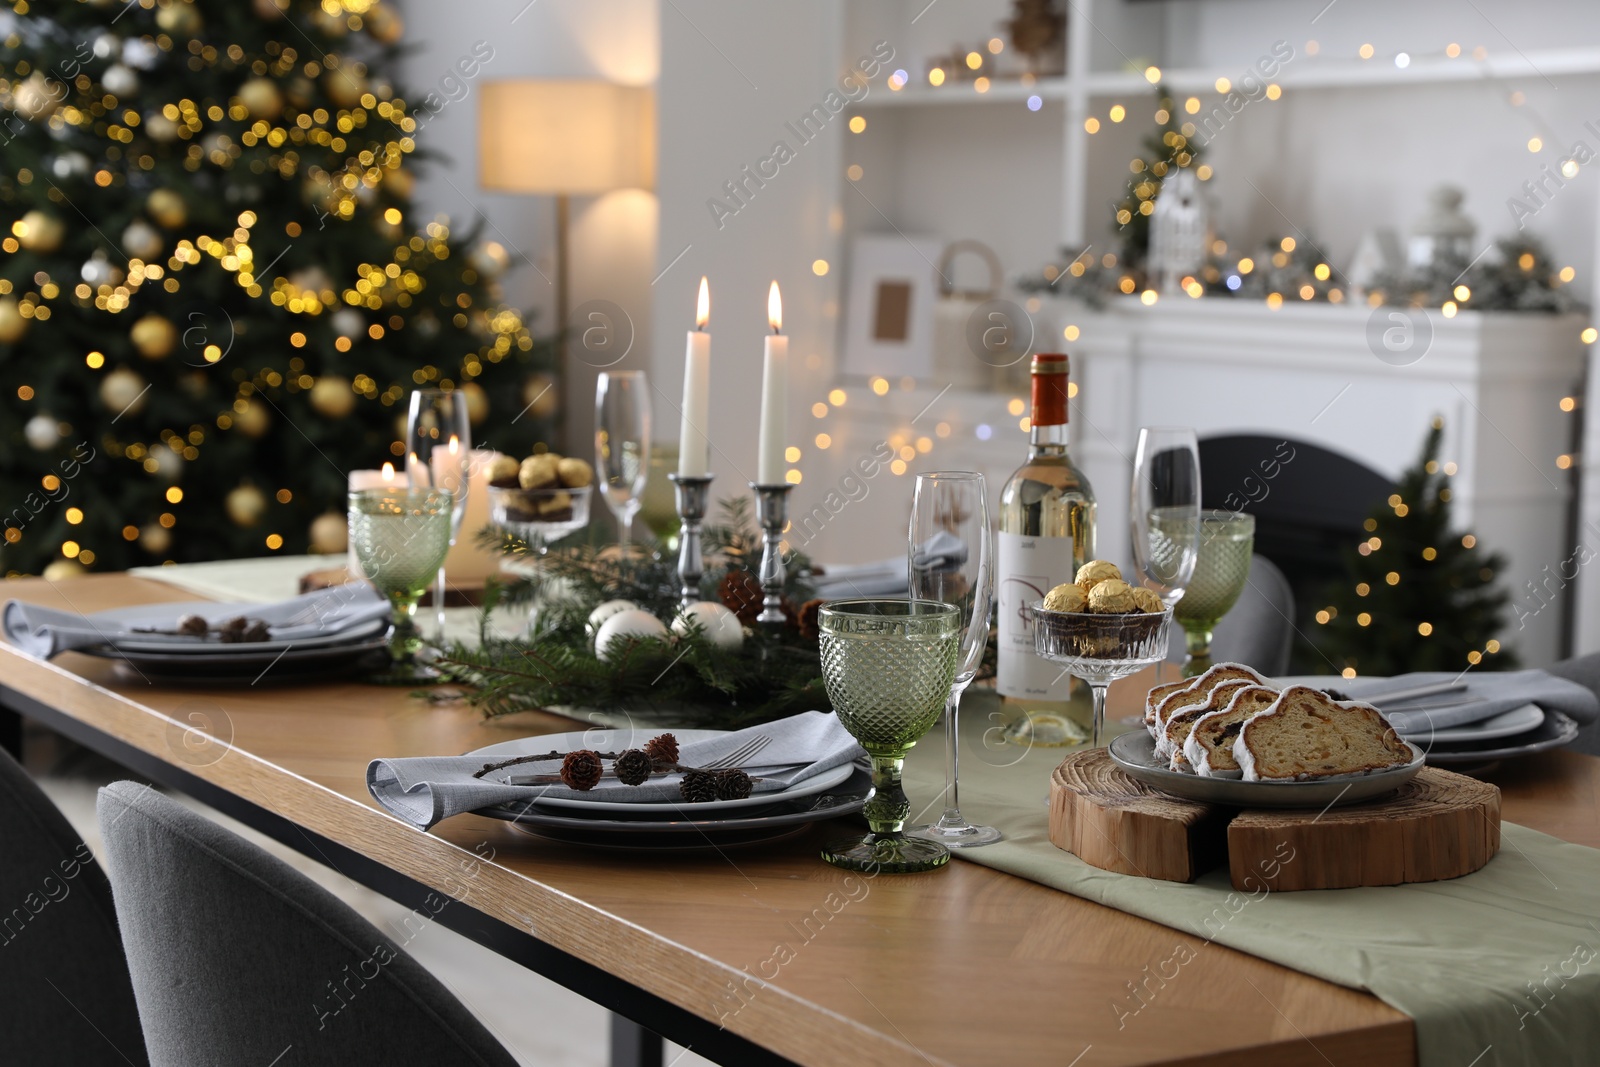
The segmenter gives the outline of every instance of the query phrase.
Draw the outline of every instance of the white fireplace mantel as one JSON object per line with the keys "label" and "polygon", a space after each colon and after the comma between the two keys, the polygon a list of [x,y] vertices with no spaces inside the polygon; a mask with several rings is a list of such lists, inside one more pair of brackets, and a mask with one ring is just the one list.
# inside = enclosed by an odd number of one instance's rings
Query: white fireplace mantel
{"label": "white fireplace mantel", "polygon": [[[1514,612],[1503,641],[1530,664],[1547,663],[1562,654],[1563,617],[1574,588],[1544,593],[1551,604],[1535,612],[1528,585],[1573,567],[1572,507],[1578,470],[1558,468],[1557,457],[1576,453],[1582,409],[1562,412],[1562,397],[1581,397],[1585,354],[1579,316],[1463,312],[1448,320],[1436,311],[1424,312],[1433,338],[1420,360],[1402,367],[1379,360],[1367,342],[1368,321],[1391,310],[1292,303],[1275,310],[1255,301],[1165,297],[1150,307],[1129,298],[1092,311],[1066,301],[1053,302],[1036,313],[1037,335],[1061,337],[1065,325],[1077,325],[1082,338],[1068,345],[1079,390],[1071,405],[1073,452],[1098,497],[1098,555],[1121,561],[1128,558],[1127,498],[1134,448],[1141,425],[1193,425],[1202,438],[1237,433],[1272,435],[1323,446],[1393,479],[1416,460],[1432,417],[1446,421],[1440,460],[1457,464],[1453,487],[1456,523],[1509,560],[1502,579],[1530,616],[1520,630]],[[909,472],[964,467],[984,471],[996,498],[1002,481],[1021,460],[1026,440],[1009,406],[1018,395],[944,390],[939,382],[923,382],[880,398],[859,386],[849,389],[851,400],[827,420],[834,446],[811,457],[794,505],[809,507],[872,442],[895,435],[910,441],[942,421],[951,432],[909,463]],[[880,532],[904,529],[910,478],[885,475],[806,546],[817,558],[843,560],[883,555]],[[1600,592],[1592,588],[1577,617],[1578,650],[1600,646]],[[1600,549],[1600,511],[1597,506],[1593,536],[1577,539]]]}

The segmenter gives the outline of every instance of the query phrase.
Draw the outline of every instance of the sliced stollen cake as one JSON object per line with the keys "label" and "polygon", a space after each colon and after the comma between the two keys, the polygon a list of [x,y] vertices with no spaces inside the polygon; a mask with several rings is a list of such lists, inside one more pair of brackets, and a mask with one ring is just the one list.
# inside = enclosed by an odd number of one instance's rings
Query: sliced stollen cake
{"label": "sliced stollen cake", "polygon": [[1242,773],[1232,753],[1234,742],[1245,721],[1269,707],[1279,696],[1278,690],[1267,686],[1250,685],[1234,690],[1228,704],[1221,710],[1208,713],[1196,719],[1183,745],[1183,756],[1194,772],[1202,776],[1237,779]]}
{"label": "sliced stollen cake", "polygon": [[1190,678],[1182,678],[1176,681],[1155,686],[1149,690],[1146,700],[1144,720],[1147,729],[1154,737],[1157,733],[1156,723],[1157,719],[1157,711],[1162,701],[1168,696],[1191,687],[1196,679]]}
{"label": "sliced stollen cake", "polygon": [[1229,681],[1239,681],[1261,685],[1270,684],[1268,680],[1249,667],[1238,663],[1221,663],[1215,665],[1192,680],[1187,687],[1168,694],[1157,706],[1152,732],[1158,743],[1162,738],[1165,721],[1181,708],[1204,702],[1216,686]]}
{"label": "sliced stollen cake", "polygon": [[1307,686],[1293,686],[1283,691],[1270,707],[1245,721],[1234,743],[1233,754],[1245,780],[1298,780],[1369,772],[1411,762],[1415,753],[1397,735],[1378,709],[1362,702],[1336,702],[1321,691]]}
{"label": "sliced stollen cake", "polygon": [[[1186,705],[1173,711],[1163,720],[1161,732],[1156,739],[1155,753],[1157,757],[1171,760],[1175,753],[1181,754],[1183,745],[1194,722],[1201,716],[1225,708],[1237,690],[1252,685],[1247,681],[1229,678],[1212,687],[1204,700]],[[1172,769],[1186,769],[1180,765]]]}

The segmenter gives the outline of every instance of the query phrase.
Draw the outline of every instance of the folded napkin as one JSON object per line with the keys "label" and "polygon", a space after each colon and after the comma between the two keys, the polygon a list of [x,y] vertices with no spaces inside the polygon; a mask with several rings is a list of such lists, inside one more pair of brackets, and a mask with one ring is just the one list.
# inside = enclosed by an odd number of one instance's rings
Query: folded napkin
{"label": "folded napkin", "polygon": [[[367,769],[367,784],[374,798],[394,815],[424,830],[450,816],[508,802],[523,802],[541,797],[589,799],[610,802],[672,802],[680,800],[681,773],[655,776],[641,786],[627,786],[608,776],[595,789],[580,793],[560,784],[510,785],[506,779],[558,773],[561,760],[517,764],[476,779],[473,773],[505,756],[453,756],[374,759]],[[865,755],[834,714],[813,711],[680,746],[679,763],[689,767],[706,767],[738,749],[753,737],[764,736],[771,740],[739,768],[764,780],[754,783],[755,793],[776,792]],[[615,731],[614,750],[642,746],[655,733],[639,729]]]}
{"label": "folded napkin", "polygon": [[[176,605],[170,625],[161,628],[175,628],[180,612],[193,612],[214,623],[243,614],[267,622],[272,640],[290,641],[342,633],[387,616],[390,603],[366,582],[352,582],[271,604],[220,603],[199,605]],[[158,640],[160,635],[134,633],[134,627],[147,628],[150,622],[128,623],[125,608],[84,615],[11,600],[6,603],[0,623],[8,640],[32,655],[47,659],[61,652],[116,644],[122,640]]]}
{"label": "folded napkin", "polygon": [[[1479,722],[1532,702],[1547,711],[1560,711],[1583,725],[1600,717],[1600,702],[1590,688],[1538,669],[1516,671],[1460,675],[1447,672],[1417,672],[1389,678],[1328,678],[1314,680],[1312,684],[1334,688],[1361,700],[1378,703],[1398,733],[1413,740],[1425,740],[1430,731]],[[1439,682],[1459,681],[1468,686],[1465,692],[1446,693],[1397,702],[1385,702],[1382,694]]]}
{"label": "folded napkin", "polygon": [[[906,596],[909,583],[908,560],[906,556],[897,556],[872,563],[844,565],[826,565],[824,572],[815,579],[813,584],[819,597],[826,600],[856,597]],[[967,551],[965,543],[952,533],[941,531],[923,543],[909,562],[913,568],[931,571],[952,568],[965,562]]]}

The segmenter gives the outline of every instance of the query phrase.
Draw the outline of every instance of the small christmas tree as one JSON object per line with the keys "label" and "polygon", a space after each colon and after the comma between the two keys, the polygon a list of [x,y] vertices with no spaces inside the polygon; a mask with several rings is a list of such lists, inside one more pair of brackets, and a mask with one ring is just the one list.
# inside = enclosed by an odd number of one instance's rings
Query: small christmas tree
{"label": "small christmas tree", "polygon": [[[1149,249],[1150,219],[1164,180],[1172,171],[1199,166],[1202,148],[1191,141],[1196,129],[1192,122],[1182,120],[1177,113],[1174,100],[1164,87],[1157,87],[1158,106],[1155,115],[1156,128],[1143,139],[1146,156],[1133,159],[1122,199],[1113,206],[1114,221],[1122,241],[1122,263],[1129,269],[1142,271]],[[1207,179],[1211,171],[1207,168],[1196,172],[1201,181]]]}
{"label": "small christmas tree", "polygon": [[1348,580],[1331,590],[1327,605],[1316,613],[1317,628],[1308,636],[1319,656],[1342,668],[1376,676],[1428,670],[1504,669],[1515,665],[1514,656],[1504,651],[1496,637],[1504,625],[1508,594],[1495,585],[1495,576],[1505,563],[1501,556],[1481,550],[1473,534],[1458,534],[1451,529],[1450,465],[1441,465],[1437,457],[1444,421],[1435,417],[1418,464],[1403,474],[1394,494],[1363,523],[1367,537],[1346,557]]}

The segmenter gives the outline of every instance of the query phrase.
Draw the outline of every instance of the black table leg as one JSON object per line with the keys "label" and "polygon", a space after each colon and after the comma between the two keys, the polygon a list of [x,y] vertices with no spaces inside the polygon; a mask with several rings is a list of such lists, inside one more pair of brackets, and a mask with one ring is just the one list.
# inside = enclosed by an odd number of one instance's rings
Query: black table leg
{"label": "black table leg", "polygon": [[660,1036],[621,1015],[612,1013],[610,1027],[610,1067],[663,1067],[664,1053],[664,1042]]}

